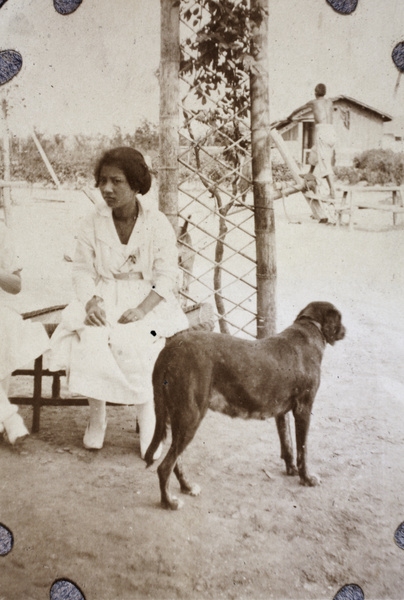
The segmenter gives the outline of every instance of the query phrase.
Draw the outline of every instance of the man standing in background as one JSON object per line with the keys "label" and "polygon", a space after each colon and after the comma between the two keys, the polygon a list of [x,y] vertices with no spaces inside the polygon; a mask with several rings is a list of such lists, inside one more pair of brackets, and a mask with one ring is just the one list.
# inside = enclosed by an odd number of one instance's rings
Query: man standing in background
{"label": "man standing in background", "polygon": [[336,134],[333,125],[333,104],[331,100],[326,97],[326,86],[320,82],[315,89],[315,100],[310,102],[314,116],[315,126],[315,143],[310,153],[309,160],[311,167],[310,172],[315,174],[319,179],[326,178],[330,189],[330,198],[335,199],[334,175],[332,167],[332,160],[336,138]]}

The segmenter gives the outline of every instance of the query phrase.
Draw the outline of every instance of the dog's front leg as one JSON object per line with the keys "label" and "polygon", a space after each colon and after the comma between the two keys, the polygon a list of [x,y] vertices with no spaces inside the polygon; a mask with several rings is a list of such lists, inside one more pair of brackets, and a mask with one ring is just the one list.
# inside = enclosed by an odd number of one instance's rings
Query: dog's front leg
{"label": "dog's front leg", "polygon": [[307,468],[307,435],[309,430],[311,409],[312,404],[310,401],[309,405],[298,405],[294,410],[296,436],[297,458],[297,467],[301,484],[307,486],[315,486],[320,483],[320,479],[314,475],[309,475]]}
{"label": "dog's front leg", "polygon": [[298,471],[294,461],[292,441],[290,429],[290,413],[285,413],[287,414],[277,416],[275,419],[281,446],[281,457],[285,462],[287,475],[294,476],[292,475],[297,475]]}
{"label": "dog's front leg", "polygon": [[186,477],[183,469],[181,457],[178,457],[176,464],[174,468],[174,472],[180,484],[181,490],[182,493],[187,494],[192,496],[196,496],[200,494],[201,490],[199,485],[190,483]]}

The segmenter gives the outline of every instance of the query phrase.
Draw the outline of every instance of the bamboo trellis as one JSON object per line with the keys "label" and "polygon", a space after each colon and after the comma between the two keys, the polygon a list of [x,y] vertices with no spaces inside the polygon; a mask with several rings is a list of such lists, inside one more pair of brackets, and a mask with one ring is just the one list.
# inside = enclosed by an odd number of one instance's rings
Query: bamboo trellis
{"label": "bamboo trellis", "polygon": [[[247,111],[232,110],[219,86],[212,95],[202,90],[196,73],[179,70],[179,112],[174,103],[176,88],[172,80],[175,69],[179,67],[179,58],[175,51],[176,40],[180,43],[183,63],[189,53],[189,43],[209,16],[206,12],[206,2],[184,0],[180,3],[162,1],[162,54],[160,80],[166,87],[160,111],[162,143],[160,179],[160,207],[168,214],[177,230],[186,221],[191,240],[185,237],[181,240],[183,250],[195,259],[192,269],[183,264],[184,274],[191,282],[188,290],[182,292],[184,303],[209,302],[214,305],[221,331],[252,338],[259,337],[273,332],[275,320],[274,293],[276,274],[274,259],[270,252],[271,234],[275,231],[269,196],[270,171],[269,160],[269,114],[264,114],[268,96],[255,105],[255,112],[261,115],[255,121],[255,134],[251,134],[251,124],[254,120],[254,102]],[[173,187],[167,183],[173,175],[173,144],[176,122],[179,130],[178,163],[178,223],[173,220]],[[257,86],[263,83],[260,76],[252,77],[248,71],[241,74],[242,87],[250,94],[250,84]],[[185,8],[202,12],[201,19],[192,21],[183,18]],[[213,113],[222,115],[219,123],[208,117]],[[257,237],[261,237],[260,246],[257,266]],[[257,155],[252,159],[252,143]],[[164,149],[164,144],[172,149],[167,153]],[[176,18],[181,25],[177,30]],[[252,173],[254,173],[254,195]],[[254,207],[254,196],[258,206]],[[256,58],[262,61],[262,54]],[[264,4],[259,0],[254,4]]]}

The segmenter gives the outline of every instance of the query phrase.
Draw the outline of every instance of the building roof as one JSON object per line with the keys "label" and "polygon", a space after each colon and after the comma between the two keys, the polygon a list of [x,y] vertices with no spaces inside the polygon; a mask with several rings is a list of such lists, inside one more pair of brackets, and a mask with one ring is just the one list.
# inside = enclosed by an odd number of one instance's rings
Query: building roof
{"label": "building roof", "polygon": [[[286,119],[277,121],[271,124],[272,128],[280,129],[292,122],[303,120],[307,117],[312,117],[311,101],[294,110]],[[356,105],[379,116],[384,122],[391,121],[393,117],[386,113],[372,107],[360,101],[344,95],[340,95],[331,98],[334,104],[340,101],[346,101]]]}
{"label": "building roof", "polygon": [[384,133],[394,135],[398,135],[402,137],[404,137],[404,115],[400,116],[395,116],[392,121],[387,123],[384,127]]}

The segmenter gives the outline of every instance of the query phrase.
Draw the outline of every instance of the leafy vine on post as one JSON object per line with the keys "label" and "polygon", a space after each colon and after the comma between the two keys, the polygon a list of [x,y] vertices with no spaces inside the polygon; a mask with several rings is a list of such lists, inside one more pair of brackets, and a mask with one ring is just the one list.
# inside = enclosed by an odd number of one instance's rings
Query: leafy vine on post
{"label": "leafy vine on post", "polygon": [[[200,0],[196,3],[190,0],[182,0],[181,5],[181,20],[196,32],[182,43],[180,70],[182,77],[189,75],[195,83],[191,93],[193,104],[191,108],[184,109],[185,126],[192,144],[197,172],[202,183],[215,200],[219,221],[219,229],[215,251],[214,287],[220,330],[225,333],[229,331],[222,294],[222,264],[227,230],[226,217],[234,207],[242,205],[239,198],[243,196],[243,179],[240,175],[243,164],[246,160],[251,142],[249,128],[248,135],[242,133],[241,126],[249,122],[250,110],[250,94],[249,71],[254,61],[251,54],[251,22],[260,22],[260,11],[250,9],[248,0],[220,0]],[[217,161],[216,168],[208,174],[202,174],[201,148],[209,142],[223,147],[223,162]],[[211,134],[199,139],[191,129],[195,120],[210,127]],[[231,186],[230,201],[223,200],[223,184]],[[208,99],[212,101],[213,108],[206,109]]]}

